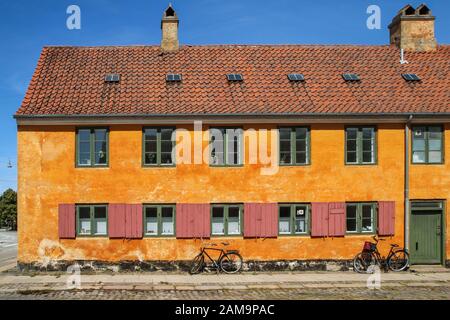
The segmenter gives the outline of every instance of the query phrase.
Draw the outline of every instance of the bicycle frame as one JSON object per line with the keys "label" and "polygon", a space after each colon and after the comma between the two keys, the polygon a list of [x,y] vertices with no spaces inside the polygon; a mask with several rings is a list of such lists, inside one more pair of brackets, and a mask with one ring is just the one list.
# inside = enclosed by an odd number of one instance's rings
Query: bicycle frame
{"label": "bicycle frame", "polygon": [[391,246],[390,250],[387,256],[385,257],[382,256],[378,249],[378,240],[376,240],[376,250],[372,252],[375,256],[378,264],[384,266],[382,267],[387,267],[387,262],[391,256],[395,253],[395,247],[393,247]]}
{"label": "bicycle frame", "polygon": [[[226,253],[224,249],[213,248],[207,247],[203,247],[201,250],[202,255],[207,257],[213,264],[216,269],[220,269],[220,267],[218,264],[218,263]],[[219,257],[215,261],[207,252],[207,250],[219,251],[220,253]]]}

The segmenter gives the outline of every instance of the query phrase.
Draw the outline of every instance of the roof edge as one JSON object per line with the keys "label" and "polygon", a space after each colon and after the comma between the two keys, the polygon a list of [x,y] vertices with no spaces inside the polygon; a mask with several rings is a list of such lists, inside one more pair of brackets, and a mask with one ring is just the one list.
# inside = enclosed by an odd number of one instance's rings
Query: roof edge
{"label": "roof edge", "polygon": [[356,123],[360,122],[381,123],[402,123],[411,121],[415,122],[420,121],[433,123],[437,122],[442,123],[450,123],[450,112],[443,113],[374,113],[370,114],[352,113],[339,113],[319,114],[315,113],[261,114],[250,114],[246,113],[236,114],[159,114],[107,115],[13,115],[18,125],[70,125],[105,124],[161,124],[192,123],[196,121],[200,121],[214,123],[230,123],[234,124],[257,123]]}

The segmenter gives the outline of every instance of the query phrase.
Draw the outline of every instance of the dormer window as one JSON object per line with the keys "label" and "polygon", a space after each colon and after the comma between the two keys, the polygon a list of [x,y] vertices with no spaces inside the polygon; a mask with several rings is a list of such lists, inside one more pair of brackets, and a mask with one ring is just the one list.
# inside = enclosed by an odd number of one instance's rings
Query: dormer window
{"label": "dormer window", "polygon": [[420,81],[421,79],[415,74],[402,74],[402,77],[407,81]]}
{"label": "dormer window", "polygon": [[228,74],[227,77],[228,81],[243,81],[243,77],[242,74]]}
{"label": "dormer window", "polygon": [[359,75],[351,73],[346,73],[342,75],[342,76],[345,81],[360,81],[360,79]]}
{"label": "dormer window", "polygon": [[168,74],[166,77],[166,81],[169,82],[178,82],[182,81],[182,75],[180,74]]}
{"label": "dormer window", "polygon": [[105,77],[105,82],[112,83],[116,83],[120,81],[120,75],[118,74],[107,74]]}
{"label": "dormer window", "polygon": [[288,79],[293,82],[295,82],[304,81],[305,79],[303,75],[304,74],[300,74],[295,73],[291,74],[288,74]]}

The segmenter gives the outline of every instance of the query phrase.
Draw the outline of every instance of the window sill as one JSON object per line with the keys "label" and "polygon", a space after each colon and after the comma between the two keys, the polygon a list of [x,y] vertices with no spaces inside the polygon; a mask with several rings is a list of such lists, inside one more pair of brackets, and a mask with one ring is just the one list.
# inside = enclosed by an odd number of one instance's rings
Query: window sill
{"label": "window sill", "polygon": [[302,237],[311,237],[311,235],[306,233],[301,233],[303,234],[278,234],[278,237],[291,237],[295,238]]}
{"label": "window sill", "polygon": [[159,239],[164,239],[162,238],[169,239],[176,239],[176,235],[150,235],[144,234],[143,238],[148,239],[156,238]]}
{"label": "window sill", "polygon": [[420,162],[421,163],[417,162],[411,162],[411,165],[423,165],[427,166],[434,165],[445,165],[445,162],[441,162],[431,163],[427,162],[429,163],[422,162],[424,163]]}
{"label": "window sill", "polygon": [[170,169],[176,168],[176,164],[158,165],[153,165],[143,164],[142,167],[143,168],[157,169],[166,168],[172,168]]}
{"label": "window sill", "polygon": [[76,165],[75,168],[80,169],[108,169],[110,168],[109,165],[105,165],[91,166]]}
{"label": "window sill", "polygon": [[84,239],[93,238],[104,238],[109,239],[108,235],[76,235],[76,239],[80,238]]}
{"label": "window sill", "polygon": [[243,164],[237,165],[211,165],[210,163],[209,167],[216,168],[241,168],[245,166]]}

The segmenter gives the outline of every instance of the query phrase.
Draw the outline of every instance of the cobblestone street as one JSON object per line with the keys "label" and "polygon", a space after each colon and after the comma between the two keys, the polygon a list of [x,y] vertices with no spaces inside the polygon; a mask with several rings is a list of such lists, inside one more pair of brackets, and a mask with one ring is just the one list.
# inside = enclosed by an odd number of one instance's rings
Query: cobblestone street
{"label": "cobblestone street", "polygon": [[350,272],[289,272],[267,273],[243,273],[235,275],[215,274],[204,274],[192,276],[181,273],[118,273],[108,274],[104,273],[86,274],[81,275],[78,289],[70,289],[72,276],[62,273],[45,272],[34,274],[24,274],[16,271],[0,273],[0,299],[13,300],[19,299],[94,300],[123,300],[127,299],[168,300],[210,300],[223,299],[242,300],[275,299],[300,300],[304,299],[321,300],[333,299],[344,300],[401,300],[406,299],[429,300],[435,299],[450,300],[450,272],[444,268],[428,268],[399,273],[380,273],[379,278],[379,290],[367,285],[372,276]]}
{"label": "cobblestone street", "polygon": [[330,299],[347,300],[359,300],[363,299],[378,300],[394,300],[413,299],[417,300],[450,299],[450,286],[442,287],[405,287],[391,287],[379,290],[370,290],[366,288],[315,288],[277,289],[224,290],[59,290],[21,291],[0,293],[0,299],[12,299],[16,300],[29,299],[84,300],[129,300],[175,300],[179,299],[186,300],[222,299],[241,300],[250,300],[265,299],[276,300],[280,299],[295,300],[301,300],[305,299],[314,300],[326,300]]}

